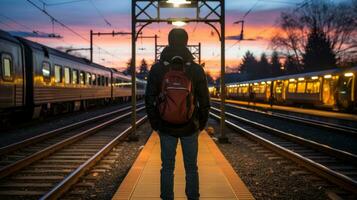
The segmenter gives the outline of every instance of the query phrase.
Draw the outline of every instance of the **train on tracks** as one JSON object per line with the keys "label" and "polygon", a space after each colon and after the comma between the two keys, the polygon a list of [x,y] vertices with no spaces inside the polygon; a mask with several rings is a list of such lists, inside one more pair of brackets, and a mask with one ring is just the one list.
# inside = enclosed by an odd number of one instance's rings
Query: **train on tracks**
{"label": "train on tracks", "polygon": [[[110,102],[130,100],[131,94],[131,76],[126,76],[114,69],[93,63],[86,59],[73,56],[55,49],[19,37],[15,37],[4,31],[0,31],[0,119],[4,118],[10,114],[20,111],[22,116],[31,117],[37,117],[42,115],[55,114],[60,112],[73,111],[85,108],[93,104],[104,104]],[[145,92],[146,81],[142,80],[137,80],[137,98],[143,97]]]}
{"label": "train on tracks", "polygon": [[[281,76],[272,78],[268,78],[256,80],[231,82],[226,84],[226,95],[228,99],[233,99],[245,101],[251,101],[264,102],[272,104],[297,105],[307,105],[319,108],[330,109],[353,112],[357,110],[357,67],[353,67],[349,68],[339,68],[335,69],[290,75]],[[219,86],[214,85],[209,88],[211,96],[215,97],[219,97]]]}

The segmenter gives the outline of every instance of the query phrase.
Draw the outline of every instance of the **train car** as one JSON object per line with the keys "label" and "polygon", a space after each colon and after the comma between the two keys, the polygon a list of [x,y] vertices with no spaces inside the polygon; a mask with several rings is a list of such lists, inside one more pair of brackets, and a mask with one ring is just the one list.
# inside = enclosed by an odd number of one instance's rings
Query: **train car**
{"label": "train car", "polygon": [[24,88],[25,80],[24,73],[25,75],[25,70],[23,66],[22,47],[21,43],[15,38],[6,32],[0,30],[0,80],[0,113],[1,115],[21,109],[25,106],[25,92]]}
{"label": "train car", "polygon": [[[112,95],[113,101],[127,101],[131,99],[131,77],[127,76],[122,73],[117,71],[116,69],[112,69]],[[141,99],[145,95],[146,83],[148,83],[144,80],[136,79],[136,83],[137,91],[136,93],[137,99]]]}
{"label": "train car", "polygon": [[344,71],[343,74],[339,80],[338,87],[338,92],[336,96],[338,106],[343,108],[347,110],[357,109],[357,77],[356,79],[357,73],[357,67],[355,67]]}
{"label": "train car", "polygon": [[137,98],[140,99],[144,97],[145,95],[146,88],[147,82],[146,80],[137,79]]}
{"label": "train car", "polygon": [[354,68],[328,70],[306,73],[262,79],[240,82],[235,82],[227,84],[226,89],[227,98],[245,100],[251,100],[252,95],[255,101],[267,102],[290,105],[295,104],[306,104],[324,108],[345,110],[349,111],[350,110],[356,109],[357,89],[356,74],[357,76],[357,67],[352,67]]}
{"label": "train car", "polygon": [[79,58],[28,40],[22,38],[18,38],[24,46],[25,57],[26,75],[27,82],[26,87],[27,96],[26,101],[27,106],[33,108],[35,117],[42,113],[54,112],[55,113],[64,110],[77,110],[86,106],[94,100],[108,101],[111,97],[111,70],[102,66],[88,61],[82,58]]}

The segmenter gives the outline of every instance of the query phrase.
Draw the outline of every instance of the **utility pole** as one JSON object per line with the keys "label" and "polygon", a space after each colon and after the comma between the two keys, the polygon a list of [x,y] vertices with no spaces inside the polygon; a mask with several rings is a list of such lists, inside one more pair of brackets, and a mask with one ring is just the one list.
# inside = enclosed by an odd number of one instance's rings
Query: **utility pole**
{"label": "utility pole", "polygon": [[241,22],[241,27],[240,40],[244,40],[244,25],[245,21],[244,20],[240,20],[233,23],[234,24],[240,24]]}
{"label": "utility pole", "polygon": [[121,35],[130,35],[133,33],[129,32],[115,32],[114,30],[111,32],[104,32],[106,33],[98,32],[93,32],[93,30],[90,30],[90,61],[93,62],[93,36],[105,36],[110,35],[114,37],[114,36]]}
{"label": "utility pole", "polygon": [[90,30],[90,61],[93,62],[93,30]]}
{"label": "utility pole", "polygon": [[156,57],[157,53],[156,55],[157,51],[158,41],[158,36],[156,34],[153,36],[140,36],[137,38],[144,39],[154,39],[155,45],[155,62],[157,62],[157,55]]}

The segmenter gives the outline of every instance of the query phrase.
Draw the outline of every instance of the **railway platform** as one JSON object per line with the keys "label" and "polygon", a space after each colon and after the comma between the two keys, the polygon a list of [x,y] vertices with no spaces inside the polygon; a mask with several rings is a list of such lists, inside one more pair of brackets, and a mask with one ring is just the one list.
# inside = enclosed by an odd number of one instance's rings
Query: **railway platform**
{"label": "railway platform", "polygon": [[[199,134],[199,143],[198,164],[200,183],[200,199],[204,199],[217,200],[221,199],[230,200],[236,199],[245,200],[254,199],[253,196],[227,160],[207,133],[204,131]],[[160,153],[160,141],[157,132],[152,134],[125,178],[114,195],[113,200],[138,200],[149,199],[151,200],[160,199],[160,170],[161,166]],[[181,146],[179,142],[177,150],[175,172],[175,188],[174,186],[175,199],[186,199],[185,192],[185,174],[184,170]]]}
{"label": "railway platform", "polygon": [[[292,107],[280,105],[276,105],[270,106],[270,104],[255,102],[254,105],[251,101],[250,105],[247,101],[232,100],[228,100],[227,98],[226,103],[234,104],[235,105],[250,106],[255,105],[253,106],[258,107],[266,109],[278,110],[283,111],[292,112],[310,115],[321,117],[333,118],[338,119],[344,120],[355,121],[357,122],[357,115],[346,113],[342,113],[330,111],[313,109],[304,108]],[[214,98],[210,98],[214,101],[220,101],[220,99]]]}

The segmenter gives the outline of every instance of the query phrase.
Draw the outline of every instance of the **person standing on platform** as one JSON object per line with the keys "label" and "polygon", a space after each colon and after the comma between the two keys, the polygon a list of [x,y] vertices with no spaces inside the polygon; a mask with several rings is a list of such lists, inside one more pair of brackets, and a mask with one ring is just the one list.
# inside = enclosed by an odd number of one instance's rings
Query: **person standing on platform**
{"label": "person standing on platform", "polygon": [[153,65],[149,73],[146,90],[145,99],[146,109],[151,126],[154,130],[158,132],[160,138],[162,167],[160,172],[161,176],[160,181],[160,197],[164,200],[174,200],[174,174],[176,150],[179,139],[182,147],[186,179],[186,185],[185,192],[188,199],[193,200],[199,199],[199,179],[197,162],[198,148],[198,138],[199,132],[205,128],[208,118],[210,103],[206,76],[202,67],[194,62],[193,56],[187,47],[188,39],[188,33],[183,29],[174,28],[170,32],[168,38],[169,45],[163,51],[158,62]]}

